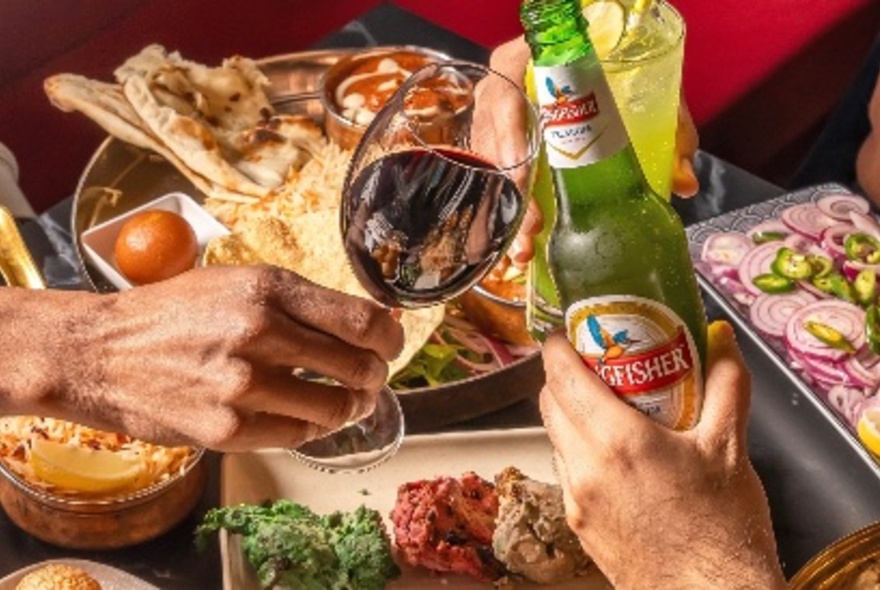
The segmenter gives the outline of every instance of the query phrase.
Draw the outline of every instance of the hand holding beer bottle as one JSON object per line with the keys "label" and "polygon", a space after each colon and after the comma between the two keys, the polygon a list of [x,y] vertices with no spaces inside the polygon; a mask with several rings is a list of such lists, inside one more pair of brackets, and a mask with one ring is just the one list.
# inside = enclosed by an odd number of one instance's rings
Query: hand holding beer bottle
{"label": "hand holding beer bottle", "polygon": [[673,429],[689,429],[699,418],[703,392],[703,363],[706,347],[706,318],[681,221],[667,201],[656,194],[646,180],[592,44],[577,0],[525,0],[521,7],[521,17],[532,54],[538,102],[545,120],[544,143],[556,193],[556,218],[547,243],[547,261],[565,316],[566,333],[583,360],[623,399]]}

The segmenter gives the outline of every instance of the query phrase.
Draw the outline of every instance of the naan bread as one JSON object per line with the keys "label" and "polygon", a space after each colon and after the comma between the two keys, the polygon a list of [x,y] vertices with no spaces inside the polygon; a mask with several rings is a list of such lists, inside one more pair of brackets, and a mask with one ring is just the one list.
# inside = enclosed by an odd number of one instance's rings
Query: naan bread
{"label": "naan bread", "polygon": [[256,198],[240,196],[214,184],[189,168],[146,127],[125,97],[120,86],[90,79],[75,74],[57,74],[44,81],[44,89],[53,105],[66,112],[79,111],[101,126],[108,134],[130,144],[156,152],[173,165],[204,194],[219,199],[250,203]]}
{"label": "naan bread", "polygon": [[105,83],[70,74],[60,74],[46,80],[45,89],[51,101],[62,110],[77,110],[94,120],[112,135],[125,141],[157,152],[170,162],[208,196],[241,202],[253,202],[283,188],[290,178],[316,153],[320,152],[327,141],[320,127],[308,117],[276,114],[267,96],[268,81],[253,60],[239,56],[228,58],[218,67],[210,67],[183,59],[178,53],[165,51],[160,45],[150,45],[115,71],[118,84]]}
{"label": "naan bread", "polygon": [[[369,298],[348,264],[339,229],[339,210],[332,209],[303,214],[291,219],[289,223],[268,215],[251,219],[228,235],[209,244],[206,257],[212,264],[251,264],[262,262],[288,269],[319,285],[352,295]],[[403,311],[400,318],[405,334],[404,351],[389,365],[389,377],[405,367],[443,320],[446,307],[442,305]]]}

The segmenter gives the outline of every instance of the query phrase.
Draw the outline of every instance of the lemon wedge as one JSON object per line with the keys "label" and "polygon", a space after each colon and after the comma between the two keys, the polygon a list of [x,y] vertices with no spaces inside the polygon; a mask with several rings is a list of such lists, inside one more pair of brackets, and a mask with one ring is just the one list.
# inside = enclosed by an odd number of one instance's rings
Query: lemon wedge
{"label": "lemon wedge", "polygon": [[144,469],[142,461],[137,458],[126,457],[111,451],[101,449],[97,450],[40,439],[34,439],[31,450],[30,461],[36,475],[47,483],[66,490],[90,493],[107,493],[119,491],[133,487],[140,477]]}
{"label": "lemon wedge", "polygon": [[598,55],[600,59],[604,59],[619,43],[624,33],[626,20],[626,11],[622,4],[614,0],[595,0],[584,5],[582,11],[588,25],[588,32]]}
{"label": "lemon wedge", "polygon": [[867,449],[874,454],[880,456],[880,408],[868,408],[862,413],[857,424],[857,433],[860,440]]}

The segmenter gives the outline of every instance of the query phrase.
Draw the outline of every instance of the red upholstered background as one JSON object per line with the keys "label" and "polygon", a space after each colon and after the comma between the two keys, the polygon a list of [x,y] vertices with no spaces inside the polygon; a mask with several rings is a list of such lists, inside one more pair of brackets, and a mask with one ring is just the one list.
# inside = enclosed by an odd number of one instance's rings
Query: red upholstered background
{"label": "red upholstered background", "polygon": [[[260,56],[301,50],[378,4],[380,0],[186,0],[80,0],[71,3],[52,0],[3,0],[0,4],[0,142],[7,143],[20,161],[22,187],[38,212],[73,193],[80,172],[105,134],[81,115],[64,114],[50,106],[42,90],[42,80],[50,74],[67,71],[107,79],[119,63],[153,41],[181,51],[186,57],[212,64],[233,53]],[[874,0],[671,0],[688,21],[685,74],[685,95],[700,129],[703,148],[772,180],[782,182],[840,92],[857,69],[870,42],[880,30],[880,4]],[[518,0],[398,0],[394,3],[488,48],[521,32],[517,18]]]}

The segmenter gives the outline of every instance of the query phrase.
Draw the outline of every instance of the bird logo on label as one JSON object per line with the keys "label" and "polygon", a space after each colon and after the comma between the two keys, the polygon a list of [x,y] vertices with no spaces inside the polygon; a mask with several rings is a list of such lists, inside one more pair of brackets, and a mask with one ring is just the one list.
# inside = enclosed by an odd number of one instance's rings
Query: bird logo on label
{"label": "bird logo on label", "polygon": [[613,334],[601,326],[598,320],[595,316],[591,315],[587,319],[587,325],[594,342],[604,351],[598,363],[602,364],[609,360],[621,357],[631,345],[635,344],[639,341],[629,338],[628,330],[624,329]]}
{"label": "bird logo on label", "polygon": [[562,87],[557,86],[549,76],[545,78],[545,82],[550,95],[554,97],[556,104],[561,104],[567,102],[569,98],[573,93],[573,92],[570,86],[566,85]]}

